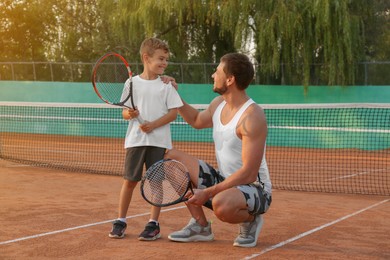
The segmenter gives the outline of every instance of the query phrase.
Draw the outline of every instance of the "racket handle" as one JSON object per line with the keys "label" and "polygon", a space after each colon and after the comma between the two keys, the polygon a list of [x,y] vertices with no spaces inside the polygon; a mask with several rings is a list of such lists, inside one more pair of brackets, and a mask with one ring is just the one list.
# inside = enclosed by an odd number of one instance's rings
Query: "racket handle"
{"label": "racket handle", "polygon": [[[138,115],[138,117],[134,118],[140,123],[138,124],[143,124],[144,122],[144,121],[140,115]],[[123,105],[123,107],[124,107],[131,109],[135,109],[128,106]]]}
{"label": "racket handle", "polygon": [[139,123],[139,124],[143,124],[144,122],[144,120],[139,116],[135,118]]}

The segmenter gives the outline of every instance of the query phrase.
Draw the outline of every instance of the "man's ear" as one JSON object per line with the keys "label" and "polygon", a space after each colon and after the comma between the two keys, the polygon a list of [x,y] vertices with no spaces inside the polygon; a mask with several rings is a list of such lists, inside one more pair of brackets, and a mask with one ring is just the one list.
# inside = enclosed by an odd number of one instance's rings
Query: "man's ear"
{"label": "man's ear", "polygon": [[228,76],[226,81],[228,85],[230,85],[234,83],[235,82],[235,78],[232,74],[231,76]]}

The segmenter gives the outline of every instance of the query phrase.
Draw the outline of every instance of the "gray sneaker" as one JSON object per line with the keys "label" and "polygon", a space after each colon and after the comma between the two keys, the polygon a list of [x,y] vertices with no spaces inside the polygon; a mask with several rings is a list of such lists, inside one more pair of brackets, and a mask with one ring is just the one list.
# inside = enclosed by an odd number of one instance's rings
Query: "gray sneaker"
{"label": "gray sneaker", "polygon": [[171,233],[168,237],[170,240],[180,242],[185,242],[206,241],[211,241],[214,239],[214,235],[212,232],[211,228],[211,224],[209,221],[207,227],[204,227],[198,224],[194,218],[191,218],[191,219],[187,225],[182,230]]}
{"label": "gray sneaker", "polygon": [[245,222],[240,224],[240,232],[238,236],[235,240],[233,245],[235,246],[242,247],[252,247],[256,246],[259,234],[263,224],[263,219],[262,215],[257,215],[254,220],[255,221],[249,222]]}

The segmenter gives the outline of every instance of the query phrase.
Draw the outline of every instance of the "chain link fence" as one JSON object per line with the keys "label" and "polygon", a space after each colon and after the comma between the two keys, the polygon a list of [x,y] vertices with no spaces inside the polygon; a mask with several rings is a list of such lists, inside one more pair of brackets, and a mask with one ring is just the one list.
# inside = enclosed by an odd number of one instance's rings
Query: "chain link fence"
{"label": "chain link fence", "polygon": [[[21,81],[45,81],[68,82],[89,82],[91,79],[91,73],[94,63],[74,62],[0,62],[0,80]],[[218,63],[177,63],[171,62],[164,73],[174,77],[178,83],[197,84],[211,84],[213,81],[211,77]],[[359,63],[355,81],[355,85],[390,85],[390,61],[382,62],[365,62]],[[261,73],[261,64],[256,64],[255,68],[256,74],[253,84],[277,85],[301,85],[302,79],[301,73],[297,73],[289,75],[284,69],[283,64],[280,70],[280,76],[278,77]],[[310,67],[312,72],[310,85],[327,85],[326,75],[323,72],[323,65],[319,64],[315,64]],[[143,67],[141,63],[130,63],[132,69],[135,75],[142,72]],[[296,71],[301,71],[298,67]]]}

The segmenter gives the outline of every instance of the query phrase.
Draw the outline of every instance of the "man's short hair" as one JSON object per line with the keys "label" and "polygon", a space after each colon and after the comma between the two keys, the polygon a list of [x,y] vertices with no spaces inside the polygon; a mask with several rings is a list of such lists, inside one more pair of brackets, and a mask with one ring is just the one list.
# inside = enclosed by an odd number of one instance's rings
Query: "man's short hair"
{"label": "man's short hair", "polygon": [[223,56],[220,60],[224,65],[223,70],[227,76],[234,76],[236,83],[239,88],[243,90],[247,88],[254,78],[254,67],[252,63],[246,55],[238,53],[230,53]]}

